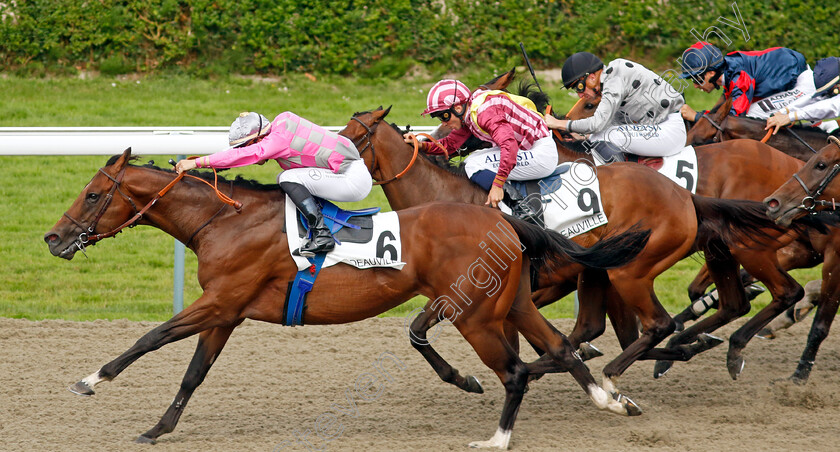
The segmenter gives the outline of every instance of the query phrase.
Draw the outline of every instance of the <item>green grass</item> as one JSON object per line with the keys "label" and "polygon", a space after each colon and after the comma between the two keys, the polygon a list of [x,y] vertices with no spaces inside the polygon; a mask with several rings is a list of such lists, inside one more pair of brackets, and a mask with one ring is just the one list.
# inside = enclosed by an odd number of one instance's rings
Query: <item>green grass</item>
{"label": "green grass", "polygon": [[[87,259],[80,253],[70,262],[50,256],[42,237],[61,216],[106,159],[105,157],[0,157],[4,172],[0,186],[0,254],[3,260],[0,282],[0,317],[84,320],[100,319],[165,320],[172,315],[173,238],[147,226],[128,230],[89,249]],[[301,75],[266,81],[241,79],[209,80],[162,77],[153,78],[37,79],[0,78],[0,127],[43,126],[227,126],[239,111],[256,110],[270,117],[289,109],[323,125],[345,125],[353,112],[393,105],[388,119],[401,125],[434,125],[434,120],[418,116],[424,107],[426,91],[435,80],[360,80],[328,76],[313,82]],[[670,312],[677,312],[686,305],[685,290],[700,264],[688,258],[658,278],[655,287],[660,300]],[[185,299],[187,304],[201,295],[196,279],[196,256],[187,251]],[[575,101],[558,84],[541,80],[542,87],[552,97],[555,110],[566,111]],[[232,170],[226,175],[241,174],[268,184],[274,181],[278,169],[265,165]],[[689,103],[697,108],[712,106],[718,94],[707,95],[691,88],[686,94]],[[542,310],[549,317],[572,317],[572,302],[568,298]],[[366,200],[351,206],[388,206],[382,192],[377,188]],[[424,304],[425,300],[418,298],[386,314],[400,316]],[[495,75],[489,74],[468,74],[462,79],[473,87]],[[818,270],[797,271],[795,275],[802,283],[819,278]],[[169,156],[153,156],[162,167]],[[765,293],[757,307],[770,300]]]}

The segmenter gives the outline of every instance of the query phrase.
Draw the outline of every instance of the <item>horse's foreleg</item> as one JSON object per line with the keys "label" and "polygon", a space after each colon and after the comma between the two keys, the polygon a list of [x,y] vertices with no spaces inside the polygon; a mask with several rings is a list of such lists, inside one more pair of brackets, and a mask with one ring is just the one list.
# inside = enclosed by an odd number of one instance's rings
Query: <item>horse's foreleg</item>
{"label": "horse's foreleg", "polygon": [[127,367],[146,353],[156,350],[166,344],[177,341],[210,328],[218,326],[229,325],[237,319],[227,319],[218,313],[214,306],[206,302],[205,295],[180,313],[142,336],[136,343],[120,356],[102,367],[101,369],[85,378],[70,387],[70,391],[80,395],[93,395],[95,385],[103,381],[110,381],[118,375]]}
{"label": "horse's foreleg", "polygon": [[727,367],[732,379],[737,379],[743,369],[744,360],[741,352],[755,335],[774,318],[796,303],[804,294],[804,289],[788,274],[781,269],[776,261],[775,265],[768,259],[753,258],[749,255],[743,257],[739,256],[739,260],[749,272],[759,278],[765,285],[773,296],[772,301],[730,336],[727,358]]}
{"label": "horse's foreleg", "polygon": [[159,436],[173,431],[186,405],[194,391],[203,381],[209,370],[220,354],[232,332],[240,322],[235,325],[215,328],[201,332],[195,352],[182,381],[180,390],[171,405],[157,424],[152,428],[137,438],[136,442],[154,444]]}
{"label": "horse's foreleg", "polygon": [[606,291],[610,284],[608,276],[604,270],[586,269],[578,277],[578,287],[579,309],[576,323],[568,338],[573,347],[577,348],[584,342],[592,340],[601,335],[606,329]]}
{"label": "horse's foreleg", "polygon": [[822,280],[814,280],[807,283],[804,288],[806,294],[796,304],[774,319],[758,332],[756,336],[765,339],[775,339],[775,332],[788,328],[807,317],[808,315],[819,302],[821,295]]}
{"label": "horse's foreleg", "polygon": [[[484,392],[480,382],[473,375],[463,376],[443,358],[437,352],[431,345],[434,339],[427,339],[427,331],[439,323],[439,319],[431,307],[432,300],[430,300],[410,325],[409,334],[411,344],[426,360],[443,381],[452,384],[465,391],[479,394]],[[518,334],[514,329],[513,334]]]}
{"label": "horse's foreleg", "polygon": [[819,348],[822,342],[828,335],[833,321],[838,311],[838,305],[840,305],[840,276],[835,268],[840,260],[840,256],[833,250],[826,253],[823,269],[823,282],[819,304],[808,337],[806,345],[796,370],[790,379],[797,384],[803,384],[807,382]]}
{"label": "horse's foreleg", "polygon": [[[720,298],[718,311],[672,337],[669,341],[666,349],[647,353],[647,358],[655,357],[659,353],[674,353],[673,357],[658,361],[654,367],[654,378],[658,378],[664,375],[673,365],[673,360],[686,361],[701,352],[712,348],[722,343],[722,340],[707,334],[750,312],[750,306],[738,276],[739,272],[739,263],[729,255],[707,259],[706,269],[716,285]],[[687,345],[699,338],[697,344]]]}

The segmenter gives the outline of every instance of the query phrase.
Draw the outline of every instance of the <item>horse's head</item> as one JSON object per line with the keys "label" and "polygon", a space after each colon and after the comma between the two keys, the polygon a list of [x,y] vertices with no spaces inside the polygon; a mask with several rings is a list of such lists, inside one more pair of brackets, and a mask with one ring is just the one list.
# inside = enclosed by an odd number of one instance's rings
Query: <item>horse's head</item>
{"label": "horse's head", "polygon": [[492,90],[507,90],[508,86],[515,78],[515,67],[509,71],[503,74],[498,76],[487,82],[479,86],[479,89]]}
{"label": "horse's head", "polygon": [[404,142],[402,135],[390,126],[385,127],[382,131],[389,131],[393,133],[377,133],[381,124],[390,111],[391,107],[384,109],[380,106],[377,110],[355,113],[346,126],[338,133],[353,141],[371,174],[377,180],[383,180],[379,165],[383,155],[378,154],[387,153],[391,149],[399,149],[410,146]]}
{"label": "horse's head", "polygon": [[579,99],[569,112],[565,115],[565,119],[572,120],[584,119],[593,115],[597,108],[601,100],[601,96],[591,99],[587,99],[583,98]]}
{"label": "horse's head", "polygon": [[840,184],[833,181],[840,171],[840,140],[834,137],[829,137],[830,143],[808,160],[802,169],[764,200],[768,216],[778,224],[784,226],[789,226],[792,221],[807,214],[829,208],[833,210],[837,208],[835,199],[840,199]]}
{"label": "horse's head", "polygon": [[725,128],[724,124],[732,107],[732,98],[729,97],[717,103],[710,111],[710,113],[703,115],[687,132],[686,145],[696,145],[722,141]]}
{"label": "horse's head", "polygon": [[108,165],[100,169],[94,177],[85,187],[71,206],[49,232],[45,234],[44,239],[53,255],[70,260],[78,250],[84,251],[84,247],[94,245],[97,240],[92,237],[103,232],[112,231],[132,217],[136,211],[129,197],[121,190],[120,186],[131,155],[130,147]]}

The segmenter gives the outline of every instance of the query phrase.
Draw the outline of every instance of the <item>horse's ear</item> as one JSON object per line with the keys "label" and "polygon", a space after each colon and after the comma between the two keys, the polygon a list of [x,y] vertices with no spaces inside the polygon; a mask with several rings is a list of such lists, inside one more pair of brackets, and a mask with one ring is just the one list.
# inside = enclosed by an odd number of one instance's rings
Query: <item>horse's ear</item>
{"label": "horse's ear", "polygon": [[127,163],[130,159],[131,155],[131,147],[127,147],[124,151],[122,155],[114,162],[114,166],[119,169],[122,169]]}
{"label": "horse's ear", "polygon": [[373,111],[374,122],[377,122],[382,120],[389,113],[392,106],[389,106],[387,109],[383,110],[381,106],[374,112]]}

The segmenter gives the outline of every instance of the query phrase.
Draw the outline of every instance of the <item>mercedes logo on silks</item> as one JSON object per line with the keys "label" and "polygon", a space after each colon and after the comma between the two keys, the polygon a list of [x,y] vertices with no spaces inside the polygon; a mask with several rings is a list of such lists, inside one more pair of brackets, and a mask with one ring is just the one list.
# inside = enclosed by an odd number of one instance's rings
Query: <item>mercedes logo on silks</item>
{"label": "mercedes logo on silks", "polygon": [[321,172],[314,169],[310,169],[309,172],[309,177],[313,180],[320,180],[322,176]]}

